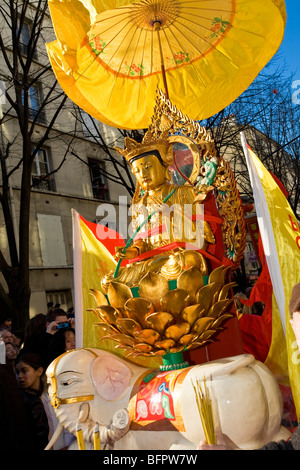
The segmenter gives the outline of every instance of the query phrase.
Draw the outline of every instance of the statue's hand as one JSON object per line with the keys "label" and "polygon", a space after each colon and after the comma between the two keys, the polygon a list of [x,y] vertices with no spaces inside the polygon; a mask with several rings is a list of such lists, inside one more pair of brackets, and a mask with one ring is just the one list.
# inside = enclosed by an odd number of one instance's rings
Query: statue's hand
{"label": "statue's hand", "polygon": [[133,246],[134,247],[130,247],[125,250],[124,251],[124,247],[115,247],[115,258],[118,259],[131,259],[136,257],[137,255],[138,257],[139,252],[138,248]]}

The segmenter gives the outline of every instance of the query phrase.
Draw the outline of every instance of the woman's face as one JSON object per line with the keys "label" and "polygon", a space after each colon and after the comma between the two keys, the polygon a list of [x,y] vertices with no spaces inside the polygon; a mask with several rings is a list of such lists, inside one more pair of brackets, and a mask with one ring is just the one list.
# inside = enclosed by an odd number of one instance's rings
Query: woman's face
{"label": "woman's face", "polygon": [[143,190],[152,190],[157,188],[166,182],[166,169],[160,162],[158,158],[154,155],[148,155],[135,160],[132,164],[132,172],[136,177],[138,182]]}
{"label": "woman's face", "polygon": [[21,361],[17,363],[16,370],[18,377],[18,382],[21,388],[25,389],[30,388],[34,389],[35,390],[39,390],[40,386],[40,378],[43,372],[43,368],[41,366],[37,369],[35,369],[28,364],[22,361]]}
{"label": "woman's face", "polygon": [[12,320],[10,319],[6,319],[4,322],[4,324],[8,330],[11,330],[12,326]]}
{"label": "woman's face", "polygon": [[75,349],[75,335],[73,331],[66,331],[65,334],[65,350],[67,351],[71,349]]}
{"label": "woman's face", "polygon": [[16,349],[13,345],[8,343],[8,344],[4,345],[6,346],[6,358],[11,361],[15,360],[18,354],[17,350]]}

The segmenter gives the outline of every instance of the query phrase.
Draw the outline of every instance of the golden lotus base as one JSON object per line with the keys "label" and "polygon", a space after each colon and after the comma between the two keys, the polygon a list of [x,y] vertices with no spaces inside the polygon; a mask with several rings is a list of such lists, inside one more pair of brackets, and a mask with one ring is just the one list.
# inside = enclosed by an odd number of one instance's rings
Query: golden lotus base
{"label": "golden lotus base", "polygon": [[[211,272],[205,283],[185,283],[186,289],[178,287],[171,289],[169,283],[161,274],[151,273],[146,274],[141,280],[138,288],[140,297],[134,297],[133,290],[126,285],[119,282],[111,282],[108,289],[107,298],[99,291],[93,293],[98,302],[107,302],[92,310],[101,321],[96,324],[99,328],[99,341],[108,338],[117,343],[117,348],[124,348],[127,352],[127,356],[159,356],[164,357],[170,354],[179,353],[198,348],[210,342],[214,341],[213,337],[222,329],[222,323],[234,315],[229,311],[233,302],[233,298],[229,296],[234,283],[226,281],[228,268],[221,266]],[[199,280],[200,276],[195,276],[195,268],[191,267],[183,273]],[[195,291],[189,290],[192,285]],[[181,359],[178,364],[185,363]]]}

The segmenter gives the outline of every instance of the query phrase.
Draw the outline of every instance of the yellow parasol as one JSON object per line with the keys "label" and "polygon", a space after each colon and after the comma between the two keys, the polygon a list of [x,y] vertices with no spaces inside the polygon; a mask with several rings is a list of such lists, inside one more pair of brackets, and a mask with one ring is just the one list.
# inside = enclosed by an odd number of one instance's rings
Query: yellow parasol
{"label": "yellow parasol", "polygon": [[70,99],[95,118],[107,124],[126,129],[148,128],[152,116],[157,87],[163,89],[174,105],[195,120],[202,120],[216,113],[234,101],[250,84],[279,48],[283,38],[286,19],[285,0],[142,0],[138,1],[122,0],[48,0],[57,40],[46,45],[51,64],[60,84]]}

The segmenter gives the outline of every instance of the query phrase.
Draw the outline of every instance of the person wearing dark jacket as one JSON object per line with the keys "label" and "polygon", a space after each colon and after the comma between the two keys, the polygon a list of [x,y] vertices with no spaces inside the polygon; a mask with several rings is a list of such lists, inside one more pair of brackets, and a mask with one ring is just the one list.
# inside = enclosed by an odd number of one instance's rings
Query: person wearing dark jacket
{"label": "person wearing dark jacket", "polygon": [[44,390],[44,384],[42,378],[44,371],[43,361],[39,355],[32,353],[23,353],[18,359],[16,365],[16,369],[19,387],[21,391],[29,425],[29,431],[31,438],[31,444],[35,450],[42,450],[48,445],[49,429],[47,416],[42,402],[40,398]]}
{"label": "person wearing dark jacket", "polygon": [[18,449],[18,451],[34,450],[33,442],[30,438],[30,429],[29,422],[22,395],[19,389],[13,368],[6,364],[0,364],[0,447],[1,449],[7,451]]}
{"label": "person wearing dark jacket", "polygon": [[24,344],[21,350],[21,354],[29,352],[39,354],[43,359],[43,364],[46,369],[53,359],[57,357],[55,349],[57,341],[55,338],[56,334],[60,331],[60,326],[64,326],[64,324],[70,326],[74,325],[75,321],[74,319],[68,319],[66,313],[61,309],[56,309],[49,313],[47,317],[42,314],[38,314],[34,317],[30,319],[26,327]]}

